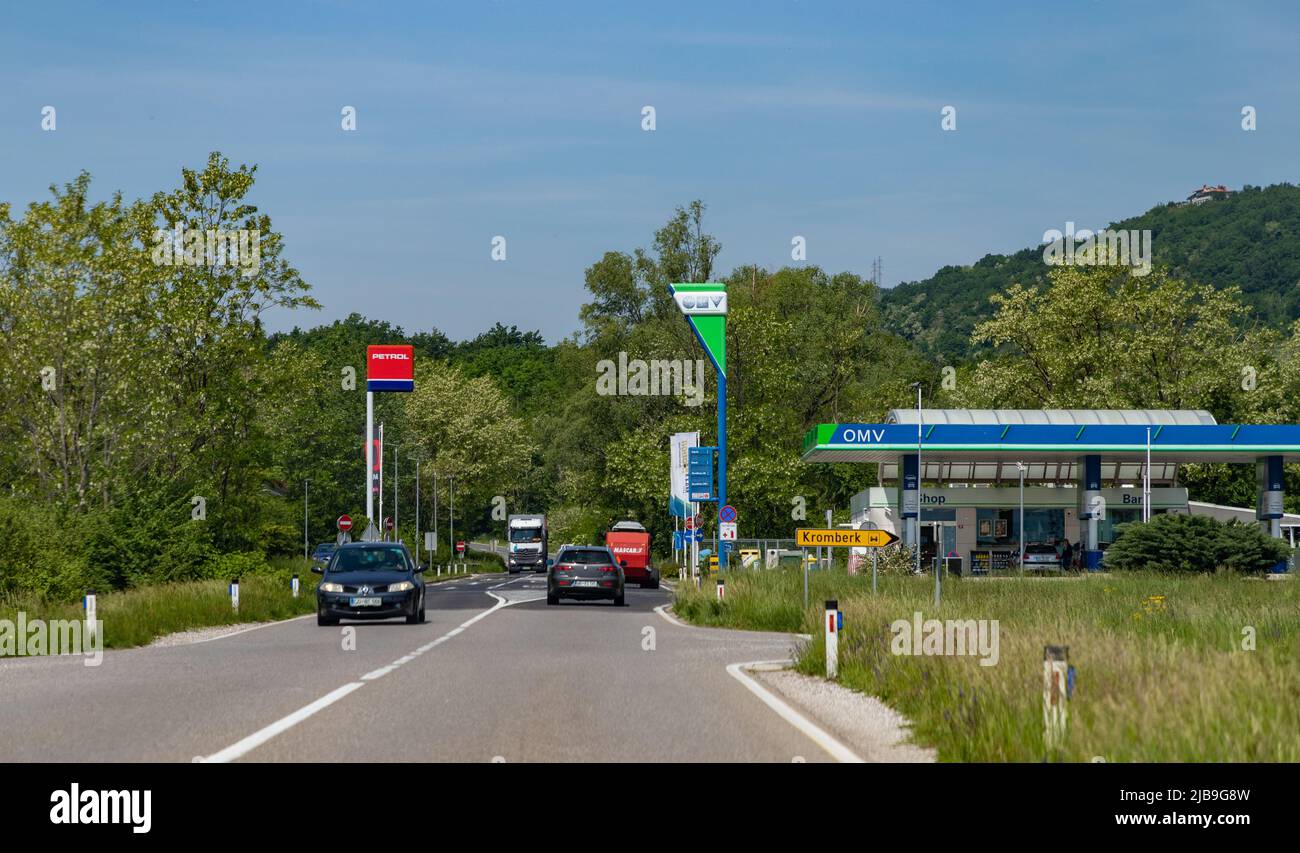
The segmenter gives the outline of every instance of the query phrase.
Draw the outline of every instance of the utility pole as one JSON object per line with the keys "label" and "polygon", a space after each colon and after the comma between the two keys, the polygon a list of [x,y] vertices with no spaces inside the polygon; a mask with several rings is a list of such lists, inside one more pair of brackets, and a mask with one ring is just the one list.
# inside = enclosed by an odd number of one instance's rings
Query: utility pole
{"label": "utility pole", "polygon": [[416,559],[417,567],[420,563],[420,549],[421,545],[420,528],[420,461],[418,456],[416,460],[415,499],[415,533]]}
{"label": "utility pole", "polygon": [[433,476],[433,522],[434,544],[434,556],[436,559],[436,554],[438,539],[438,509],[437,502],[438,498],[437,481],[438,477],[435,469]]}
{"label": "utility pole", "polygon": [[393,450],[394,460],[393,479],[394,499],[393,536],[395,542],[399,540],[398,511],[399,500],[398,489],[398,446],[394,443]]}
{"label": "utility pole", "polygon": [[308,499],[309,479],[304,479],[304,559],[309,559],[309,524]]}
{"label": "utility pole", "polygon": [[449,475],[449,544],[453,558],[455,554],[454,523],[454,475]]}

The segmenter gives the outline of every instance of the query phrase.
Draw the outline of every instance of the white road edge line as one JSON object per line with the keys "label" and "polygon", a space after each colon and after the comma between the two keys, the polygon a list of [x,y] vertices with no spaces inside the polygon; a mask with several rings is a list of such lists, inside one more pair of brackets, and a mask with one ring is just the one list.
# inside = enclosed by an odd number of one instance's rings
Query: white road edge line
{"label": "white road edge line", "polygon": [[[316,614],[310,613],[299,616],[281,620],[270,621],[220,635],[194,640],[187,643],[182,643],[171,645],[147,646],[143,648],[174,648],[200,644],[221,640],[269,627],[286,624],[292,622],[310,618]],[[170,635],[160,635],[157,639],[162,639]]]}
{"label": "white road edge line", "polygon": [[[397,667],[390,665],[363,675],[361,680],[348,683],[218,752],[201,759],[201,763],[228,763],[237,759],[338,701],[365,685],[366,681],[380,678]],[[465,621],[452,632],[435,640],[435,644],[448,638],[510,604],[507,599],[489,592],[497,602],[494,606]]]}
{"label": "white road edge line", "polygon": [[740,682],[780,716],[812,740],[837,761],[843,763],[864,763],[862,758],[823,729],[765,688],[744,671],[749,668],[766,665],[776,665],[787,666],[794,662],[789,660],[755,661],[727,665],[727,672]]}
{"label": "white road edge line", "polygon": [[667,609],[671,604],[665,604],[655,607],[654,611],[670,623],[678,627],[689,627],[668,613]]}

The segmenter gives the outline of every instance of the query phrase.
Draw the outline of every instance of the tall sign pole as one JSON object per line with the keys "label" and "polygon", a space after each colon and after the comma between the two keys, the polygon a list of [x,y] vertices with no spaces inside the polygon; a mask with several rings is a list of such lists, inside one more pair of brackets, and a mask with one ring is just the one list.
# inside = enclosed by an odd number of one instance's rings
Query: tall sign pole
{"label": "tall sign pole", "polygon": [[[382,474],[382,423],[379,436],[380,456],[376,457],[374,426],[374,392],[410,392],[414,389],[413,370],[413,345],[372,345],[367,347],[366,446],[366,512],[368,525],[362,541],[377,541],[382,536],[375,522],[375,495],[379,497],[379,513],[383,513]],[[379,477],[376,490],[376,472]]]}
{"label": "tall sign pole", "polygon": [[726,327],[727,301],[726,284],[719,282],[702,283],[674,283],[668,287],[679,309],[686,317],[697,339],[705,351],[714,368],[717,381],[717,507],[727,506],[726,381]]}
{"label": "tall sign pole", "polygon": [[374,391],[366,390],[366,427],[365,432],[366,454],[366,475],[365,480],[366,502],[366,516],[369,523],[374,521],[374,438],[373,409]]}

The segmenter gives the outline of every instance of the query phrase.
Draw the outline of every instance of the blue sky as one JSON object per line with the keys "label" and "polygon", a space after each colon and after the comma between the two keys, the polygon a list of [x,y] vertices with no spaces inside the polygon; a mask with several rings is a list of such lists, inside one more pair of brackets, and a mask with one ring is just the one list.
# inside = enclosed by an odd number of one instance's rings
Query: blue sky
{"label": "blue sky", "polygon": [[[320,324],[356,311],[417,331],[435,327],[460,340],[501,321],[560,338],[577,330],[584,269],[608,250],[643,247],[676,206],[700,197],[709,207],[708,228],[722,242],[721,273],[741,264],[787,265],[794,235],[806,238],[809,263],[869,275],[872,257],[883,256],[885,285],[927,277],[938,268],[1037,243],[1046,229],[1103,225],[1210,184],[1296,182],[1300,117],[1300,5],[1244,2],[913,3],[743,2],[526,3],[232,2],[42,2],[6,7],[0,49],[0,198],[20,208],[86,169],[101,197],[119,189],[131,198],[175,185],[182,166],[201,166],[212,149],[259,168],[254,200],[271,218],[324,310],[270,315],[271,328]],[[58,130],[40,131],[41,107],[58,108]],[[1258,131],[1240,130],[1242,106],[1258,109]],[[357,108],[357,132],[339,129],[343,105]],[[957,131],[939,128],[944,105],[957,108]],[[507,261],[490,259],[494,235],[507,238]],[[641,130],[641,109],[656,109],[657,130]]]}

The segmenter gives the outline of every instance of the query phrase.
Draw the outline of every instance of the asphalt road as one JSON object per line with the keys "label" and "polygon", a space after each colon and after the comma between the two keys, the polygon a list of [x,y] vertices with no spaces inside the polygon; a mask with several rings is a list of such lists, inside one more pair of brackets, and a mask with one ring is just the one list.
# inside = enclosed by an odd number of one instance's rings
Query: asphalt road
{"label": "asphalt road", "polygon": [[626,608],[602,602],[545,605],[544,575],[486,575],[428,586],[426,625],[409,626],[400,621],[317,627],[313,617],[278,623],[200,643],[105,652],[101,666],[87,667],[75,656],[0,660],[0,761],[692,761],[823,761],[832,757],[726,671],[730,663],[789,658],[794,640],[790,636],[680,626],[654,610],[670,601],[667,591],[628,589]]}

